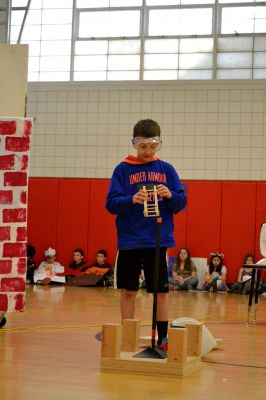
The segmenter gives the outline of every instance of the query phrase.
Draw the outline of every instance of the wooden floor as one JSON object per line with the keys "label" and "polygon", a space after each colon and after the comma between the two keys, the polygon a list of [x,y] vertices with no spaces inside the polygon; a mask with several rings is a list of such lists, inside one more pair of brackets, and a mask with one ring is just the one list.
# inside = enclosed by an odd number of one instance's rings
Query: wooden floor
{"label": "wooden floor", "polygon": [[[184,379],[164,378],[123,374],[101,373],[99,369],[100,363],[100,343],[95,338],[95,334],[100,331],[102,322],[120,322],[119,305],[119,292],[109,288],[45,287],[32,286],[27,289],[27,305],[25,313],[7,314],[7,325],[0,332],[0,400],[79,400],[88,399],[97,400],[108,399],[112,400],[159,399],[205,400],[211,398],[216,400],[233,399],[266,400],[266,299],[261,296],[257,314],[257,324],[245,325],[247,310],[247,297],[229,294],[196,292],[183,292],[171,291],[169,298],[169,321],[184,316],[204,321],[214,337],[224,339],[220,348],[211,352],[203,359],[202,370]],[[150,333],[152,297],[142,290],[137,297],[136,317],[141,319],[141,330],[144,335]]]}

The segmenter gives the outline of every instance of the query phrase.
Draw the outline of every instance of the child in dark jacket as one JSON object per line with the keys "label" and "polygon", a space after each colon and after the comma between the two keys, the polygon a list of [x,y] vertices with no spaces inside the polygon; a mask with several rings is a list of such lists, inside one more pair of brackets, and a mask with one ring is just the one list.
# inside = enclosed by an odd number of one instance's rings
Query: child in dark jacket
{"label": "child in dark jacket", "polygon": [[101,249],[97,251],[96,260],[89,268],[102,268],[102,269],[106,268],[110,270],[105,274],[104,275],[102,281],[98,282],[98,286],[113,286],[114,280],[114,274],[113,269],[109,262],[107,260],[107,252],[103,249]]}
{"label": "child in dark jacket", "polygon": [[80,248],[75,248],[73,252],[73,260],[69,265],[70,273],[68,276],[68,278],[78,275],[80,275],[84,273],[87,269],[88,267],[84,261],[84,253],[82,249]]}

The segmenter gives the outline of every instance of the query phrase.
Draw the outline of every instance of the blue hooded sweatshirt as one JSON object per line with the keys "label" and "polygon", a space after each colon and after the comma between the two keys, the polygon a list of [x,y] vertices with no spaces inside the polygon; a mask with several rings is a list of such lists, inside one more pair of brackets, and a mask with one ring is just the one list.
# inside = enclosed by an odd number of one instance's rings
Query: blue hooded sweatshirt
{"label": "blue hooded sweatshirt", "polygon": [[144,217],[142,204],[133,204],[132,199],[134,195],[139,189],[139,185],[145,185],[150,184],[157,185],[162,184],[167,187],[171,191],[172,195],[171,200],[158,198],[158,203],[161,219],[162,217],[160,247],[175,247],[174,233],[173,214],[176,214],[186,206],[186,197],[178,176],[175,170],[171,164],[160,160],[155,156],[152,162],[144,163],[140,162],[137,157],[130,155],[115,168],[112,176],[109,190],[106,202],[106,207],[109,212],[117,215],[116,222],[118,241],[118,249],[147,248],[156,248],[156,217]]}

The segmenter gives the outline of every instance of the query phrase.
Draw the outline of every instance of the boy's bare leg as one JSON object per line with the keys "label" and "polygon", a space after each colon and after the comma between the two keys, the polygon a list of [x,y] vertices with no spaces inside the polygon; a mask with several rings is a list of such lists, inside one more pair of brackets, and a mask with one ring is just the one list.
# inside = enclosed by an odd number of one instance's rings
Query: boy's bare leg
{"label": "boy's bare leg", "polygon": [[159,321],[168,321],[168,293],[158,293],[157,302],[157,313],[156,320]]}
{"label": "boy's bare leg", "polygon": [[121,314],[122,320],[127,319],[132,319],[134,318],[135,310],[135,300],[137,295],[137,291],[131,291],[125,290],[123,289],[121,293],[120,305],[121,309]]}

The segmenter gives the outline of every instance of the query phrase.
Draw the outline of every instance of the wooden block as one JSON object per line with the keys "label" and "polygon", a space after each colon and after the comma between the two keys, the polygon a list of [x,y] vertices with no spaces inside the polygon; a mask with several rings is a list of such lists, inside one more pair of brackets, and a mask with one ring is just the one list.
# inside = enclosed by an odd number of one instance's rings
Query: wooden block
{"label": "wooden block", "polygon": [[168,333],[168,356],[167,361],[170,363],[176,363],[183,364],[187,362],[187,342],[188,332],[187,328],[169,328]]}
{"label": "wooden block", "polygon": [[138,350],[139,348],[140,325],[140,320],[130,319],[125,319],[124,321],[123,319],[122,330],[122,343],[121,350],[127,352],[134,352]]}
{"label": "wooden block", "polygon": [[119,324],[105,324],[103,325],[102,334],[102,342],[101,357],[104,358],[119,358],[120,354],[121,346],[121,325]]}
{"label": "wooden block", "polygon": [[196,324],[185,324],[185,326],[188,330],[188,356],[194,356],[199,357],[201,356],[202,338],[202,325],[203,324],[200,323]]}

